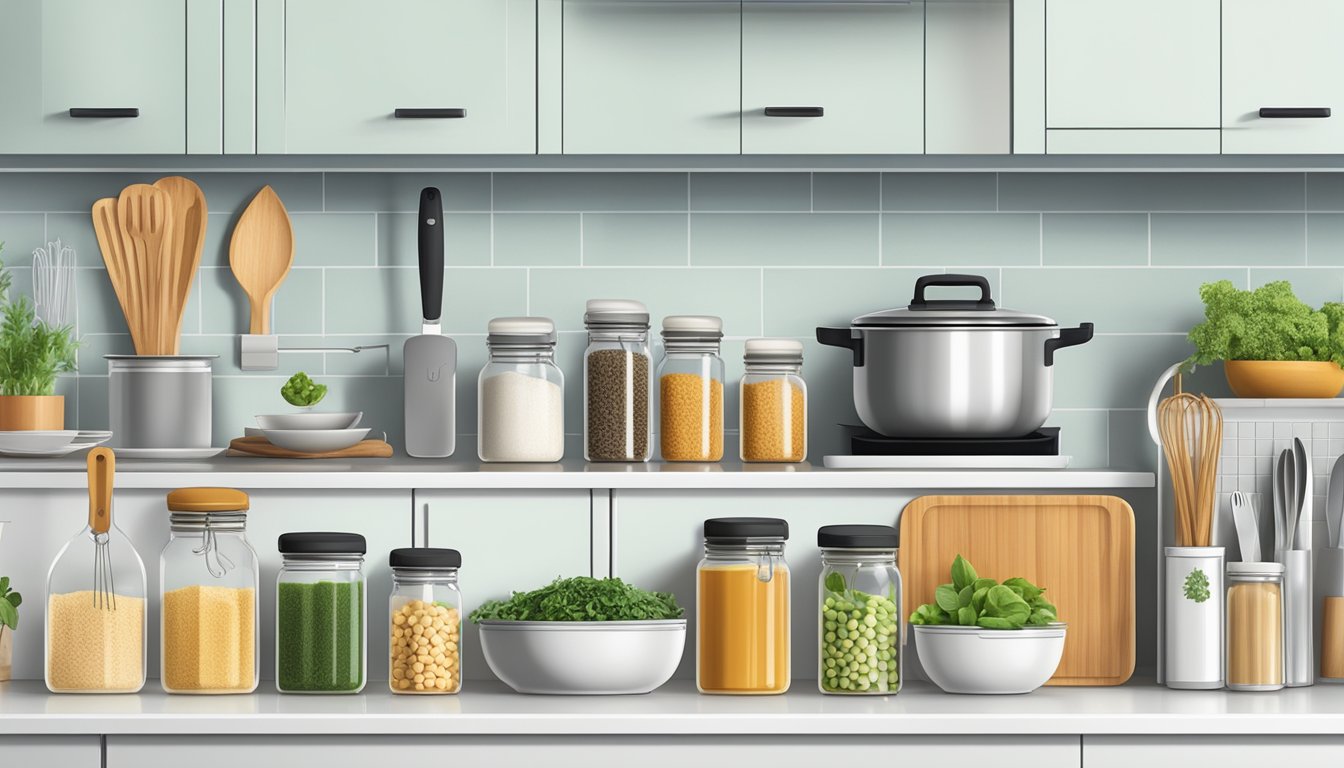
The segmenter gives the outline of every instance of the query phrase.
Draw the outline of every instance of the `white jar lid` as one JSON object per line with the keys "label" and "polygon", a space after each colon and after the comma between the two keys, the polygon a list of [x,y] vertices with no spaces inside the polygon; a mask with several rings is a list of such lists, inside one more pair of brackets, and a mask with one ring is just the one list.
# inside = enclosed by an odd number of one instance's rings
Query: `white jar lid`
{"label": "white jar lid", "polygon": [[707,334],[722,334],[723,324],[722,320],[719,316],[699,315],[672,315],[664,318],[662,326],[664,332]]}
{"label": "white jar lid", "polygon": [[649,324],[649,316],[647,308],[643,303],[634,300],[616,299],[589,299],[586,304],[586,310],[584,318],[585,325],[611,330],[625,329],[646,331]]}
{"label": "white jar lid", "polygon": [[1276,575],[1285,573],[1285,564],[1274,562],[1232,562],[1225,564],[1228,574],[1251,575]]}
{"label": "white jar lid", "polygon": [[591,313],[647,313],[647,307],[639,301],[622,299],[591,299],[586,302],[586,312]]}
{"label": "white jar lid", "polygon": [[744,347],[744,361],[748,363],[762,363],[801,364],[803,359],[803,343],[795,339],[781,338],[753,338],[746,341]]}
{"label": "white jar lid", "polygon": [[554,323],[550,318],[542,317],[502,317],[489,320],[487,332],[492,335],[542,335],[554,333],[555,328]]}

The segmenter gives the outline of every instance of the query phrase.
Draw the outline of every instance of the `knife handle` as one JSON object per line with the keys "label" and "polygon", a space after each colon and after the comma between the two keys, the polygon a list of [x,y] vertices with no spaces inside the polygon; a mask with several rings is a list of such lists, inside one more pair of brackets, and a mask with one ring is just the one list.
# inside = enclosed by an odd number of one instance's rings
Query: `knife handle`
{"label": "knife handle", "polygon": [[438,322],[442,312],[444,265],[443,209],[440,191],[434,187],[425,187],[421,193],[419,207],[418,236],[418,252],[423,319],[429,322]]}

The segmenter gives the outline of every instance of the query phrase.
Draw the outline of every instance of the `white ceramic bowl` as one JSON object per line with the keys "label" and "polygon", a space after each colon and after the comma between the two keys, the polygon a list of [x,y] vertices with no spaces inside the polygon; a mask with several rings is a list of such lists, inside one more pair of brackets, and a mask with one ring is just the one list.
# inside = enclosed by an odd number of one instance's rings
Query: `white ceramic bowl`
{"label": "white ceramic bowl", "polygon": [[351,429],[331,429],[327,430],[309,429],[288,430],[278,429],[263,429],[264,434],[269,442],[281,448],[302,453],[321,453],[342,450],[358,444],[369,432],[371,428],[355,428]]}
{"label": "white ceramic bowl", "polygon": [[353,428],[358,425],[364,412],[346,413],[318,412],[304,412],[284,414],[256,416],[258,426],[263,429],[284,430],[336,430]]}
{"label": "white ceramic bowl", "polygon": [[480,642],[485,659],[496,676],[519,693],[546,694],[640,694],[650,692],[664,684],[674,673],[682,658],[686,636],[686,619],[669,620],[590,622],[530,621],[481,621]]}
{"label": "white ceramic bowl", "polygon": [[1015,630],[996,630],[976,627],[913,625],[919,661],[930,680],[945,692],[965,694],[1014,694],[1029,693],[1047,682],[1059,665],[1065,645],[1066,624],[1058,623],[1043,627],[1031,627]]}

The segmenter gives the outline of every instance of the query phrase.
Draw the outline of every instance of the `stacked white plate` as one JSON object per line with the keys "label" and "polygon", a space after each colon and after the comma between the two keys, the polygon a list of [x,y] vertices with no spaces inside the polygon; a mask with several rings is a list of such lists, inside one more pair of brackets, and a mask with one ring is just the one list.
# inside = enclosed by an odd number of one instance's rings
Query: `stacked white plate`
{"label": "stacked white plate", "polygon": [[61,457],[94,447],[109,440],[113,434],[108,431],[82,431],[78,430],[42,431],[0,431],[0,455],[15,457]]}
{"label": "stacked white plate", "polygon": [[288,414],[256,416],[261,432],[271,444],[284,449],[304,453],[322,453],[342,450],[356,445],[366,437],[371,428],[357,426],[362,418],[363,412],[345,413],[307,412]]}

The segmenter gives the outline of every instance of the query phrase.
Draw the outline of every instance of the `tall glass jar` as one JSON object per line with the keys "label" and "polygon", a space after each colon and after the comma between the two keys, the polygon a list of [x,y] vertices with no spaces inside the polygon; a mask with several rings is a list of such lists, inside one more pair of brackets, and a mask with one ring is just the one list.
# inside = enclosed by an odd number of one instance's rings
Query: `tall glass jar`
{"label": "tall glass jar", "polygon": [[789,570],[783,555],[788,533],[788,523],[780,518],[714,518],[704,522],[704,558],[697,567],[697,686],[702,694],[782,694],[790,686],[790,613]]}
{"label": "tall glass jar", "polygon": [[585,420],[584,429],[585,459],[589,461],[644,462],[651,456],[652,383],[648,335],[649,319],[647,308],[639,302],[627,300],[588,300],[584,321],[588,331],[588,346],[584,354]]}
{"label": "tall glass jar", "polygon": [[167,494],[171,536],[160,558],[161,638],[161,684],[166,692],[202,694],[250,693],[258,684],[257,650],[259,633],[257,590],[259,579],[259,561],[245,534],[249,496],[240,490],[221,488],[183,488]]}
{"label": "tall glass jar", "polygon": [[389,685],[392,692],[399,694],[451,694],[460,691],[462,680],[462,598],[458,586],[458,571],[461,565],[461,555],[457,550],[434,548],[402,548],[390,551],[389,560],[393,579],[389,610]]}
{"label": "tall glass jar", "polygon": [[1285,688],[1285,666],[1283,604],[1284,564],[1269,562],[1233,562],[1226,565],[1226,636],[1225,680],[1228,689],[1246,691],[1271,691]]}
{"label": "tall glass jar", "polygon": [[740,402],[740,456],[743,462],[803,462],[807,454],[807,387],[801,375],[803,345],[794,339],[760,338],[747,340],[744,354],[745,372],[741,381]]}
{"label": "tall glass jar", "polygon": [[725,367],[719,353],[722,336],[722,321],[718,316],[667,316],[663,322],[664,355],[658,367],[660,444],[663,461],[719,462],[723,457],[724,427],[724,389]]}
{"label": "tall glass jar", "polygon": [[555,362],[556,333],[552,320],[540,317],[508,317],[490,320],[486,342],[490,357],[480,373],[478,384],[478,456],[482,462],[553,462],[562,459],[564,451],[564,376]]}
{"label": "tall glass jar", "polygon": [[818,529],[818,545],[821,550],[818,629],[819,649],[818,685],[821,692],[827,694],[891,695],[900,691],[902,651],[900,640],[902,586],[896,560],[899,537],[896,528],[879,525],[830,525]]}
{"label": "tall glass jar", "polygon": [[277,578],[276,645],[276,688],[283,693],[356,693],[363,689],[366,677],[365,580],[362,567],[366,546],[364,537],[355,533],[302,532],[281,534],[277,544],[283,563]]}

